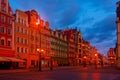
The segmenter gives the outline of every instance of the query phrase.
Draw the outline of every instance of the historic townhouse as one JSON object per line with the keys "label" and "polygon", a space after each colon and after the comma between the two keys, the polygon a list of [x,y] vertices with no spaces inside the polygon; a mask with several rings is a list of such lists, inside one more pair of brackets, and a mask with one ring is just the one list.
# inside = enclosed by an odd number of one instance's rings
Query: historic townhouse
{"label": "historic townhouse", "polygon": [[112,65],[111,66],[116,64],[116,55],[114,49],[115,48],[110,48],[108,51],[107,55],[108,59],[108,64]]}
{"label": "historic townhouse", "polygon": [[[0,0],[0,68],[9,68],[12,64],[10,61],[9,63],[10,59],[10,57],[15,57],[14,53],[13,49],[14,51],[14,44],[13,33],[14,35],[13,30],[13,25],[12,27],[13,22],[12,19],[13,21],[12,11],[10,6],[8,0]],[[8,60],[6,59],[5,58],[5,57],[9,58]],[[5,64],[2,64],[3,63]]]}
{"label": "historic townhouse", "polygon": [[117,63],[117,67],[120,68],[120,2],[117,2],[116,6],[117,6],[116,12],[117,16],[116,25],[117,23],[117,29],[116,27],[117,31],[117,41],[116,48],[116,52],[117,56],[116,54]]}
{"label": "historic townhouse", "polygon": [[95,47],[91,46],[90,49],[90,61],[89,59],[90,64],[94,64],[93,65],[98,63],[98,51]]}
{"label": "historic townhouse", "polygon": [[64,30],[63,29],[63,34],[67,36],[68,46],[68,57],[69,65],[75,65],[76,63],[76,52],[75,39],[75,35],[73,31],[68,29]]}
{"label": "historic townhouse", "polygon": [[54,66],[63,66],[68,65],[68,43],[66,38],[67,38],[62,32],[61,30],[54,30],[56,31],[51,30],[51,49],[54,54],[53,53]]}
{"label": "historic townhouse", "polygon": [[30,50],[29,54],[29,58],[31,62],[32,63],[30,63],[32,67],[37,67],[38,65],[39,57],[39,52],[38,54],[37,49],[41,49],[39,50],[43,49],[45,51],[41,53],[40,54],[42,55],[42,59],[41,63],[42,61],[42,66],[48,67],[49,65],[50,57],[52,53],[51,50],[50,45],[51,44],[50,40],[51,42],[50,37],[50,33],[49,22],[44,22],[44,20],[40,19],[40,17],[36,11],[34,10],[30,10],[32,11],[28,11],[24,12],[28,15],[29,31],[29,46]]}
{"label": "historic townhouse", "polygon": [[28,42],[29,38],[29,30],[28,19],[28,15],[22,11],[18,10],[17,9],[15,13],[14,17],[15,15],[14,29],[14,41],[15,45],[14,43],[15,47],[14,45],[15,49],[15,53],[16,57],[21,59],[25,60],[24,65],[23,63],[19,63],[18,67],[19,66],[20,67],[24,67],[28,68],[29,65],[27,64],[30,64],[29,59],[29,40]]}
{"label": "historic townhouse", "polygon": [[87,41],[83,40],[82,47],[83,52],[82,53],[82,64],[89,64],[89,51],[90,43]]}
{"label": "historic townhouse", "polygon": [[69,29],[70,32],[71,30],[71,32],[74,36],[74,41],[75,49],[74,53],[75,57],[74,65],[80,65],[82,62],[82,37],[80,32],[76,29]]}
{"label": "historic townhouse", "polygon": [[76,51],[76,65],[81,65],[82,61],[82,37],[80,32],[75,29],[75,39]]}
{"label": "historic townhouse", "polygon": [[45,21],[41,19],[40,22],[40,27],[39,25],[41,38],[40,44],[41,42],[41,49],[44,49],[45,53],[44,52],[42,60],[43,66],[44,67],[49,67],[50,66],[49,62],[50,64],[50,57],[54,56],[53,55],[53,54],[51,50],[51,36],[50,31],[49,22],[46,21],[45,23]]}
{"label": "historic townhouse", "polygon": [[39,32],[39,28],[38,24],[35,23],[38,23],[39,18],[40,20],[38,13],[34,10],[30,10],[32,11],[28,11],[24,12],[26,13],[28,17],[29,31],[29,37],[28,41],[29,47],[29,57],[28,57],[30,62],[29,62],[28,66],[31,67],[37,67],[38,65],[38,58],[39,54],[37,52],[37,48],[40,48],[40,39]]}

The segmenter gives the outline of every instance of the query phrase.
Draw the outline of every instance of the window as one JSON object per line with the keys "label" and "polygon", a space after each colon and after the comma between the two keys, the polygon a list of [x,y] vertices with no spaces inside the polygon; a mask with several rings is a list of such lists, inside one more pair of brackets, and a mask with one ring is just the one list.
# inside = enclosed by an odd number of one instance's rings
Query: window
{"label": "window", "polygon": [[8,29],[8,34],[11,34],[11,29]]}
{"label": "window", "polygon": [[23,38],[21,38],[21,42],[23,45]]}
{"label": "window", "polygon": [[19,43],[19,37],[17,37],[17,43]]}
{"label": "window", "polygon": [[8,20],[8,24],[11,24],[11,21],[9,17]]}
{"label": "window", "polygon": [[5,6],[1,6],[1,11],[5,11],[4,12],[6,11],[6,7]]}
{"label": "window", "polygon": [[1,18],[1,22],[5,22],[5,16],[2,15]]}
{"label": "window", "polygon": [[18,18],[18,23],[20,23],[20,18]]}
{"label": "window", "polygon": [[35,61],[33,60],[31,60],[31,65],[35,65]]}
{"label": "window", "polygon": [[23,48],[21,48],[21,53],[23,53]]}
{"label": "window", "polygon": [[4,39],[1,39],[1,45],[4,45]]}
{"label": "window", "polygon": [[23,26],[23,19],[21,19],[21,23]]}
{"label": "window", "polygon": [[17,32],[20,32],[20,29],[18,25],[17,30]]}
{"label": "window", "polygon": [[25,44],[27,44],[27,39],[25,39]]}
{"label": "window", "polygon": [[11,41],[8,41],[8,46],[11,46]]}
{"label": "window", "polygon": [[27,48],[25,48],[25,53],[27,53]]}
{"label": "window", "polygon": [[1,33],[4,33],[5,31],[4,27],[1,27],[0,30]]}
{"label": "window", "polygon": [[17,51],[19,54],[19,47],[17,47]]}
{"label": "window", "polygon": [[24,25],[26,25],[26,21],[24,21]]}
{"label": "window", "polygon": [[21,28],[21,33],[23,33],[23,28]]}

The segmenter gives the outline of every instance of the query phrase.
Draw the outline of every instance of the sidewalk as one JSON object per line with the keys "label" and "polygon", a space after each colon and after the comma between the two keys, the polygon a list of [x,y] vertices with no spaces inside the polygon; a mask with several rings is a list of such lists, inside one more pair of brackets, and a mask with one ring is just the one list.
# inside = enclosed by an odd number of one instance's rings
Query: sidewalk
{"label": "sidewalk", "polygon": [[29,70],[27,69],[14,69],[12,70],[0,70],[0,74],[5,73],[9,73],[22,72],[29,72]]}
{"label": "sidewalk", "polygon": [[[42,72],[49,71],[63,70],[68,70],[77,69],[81,71],[95,70],[113,70],[118,71],[115,67],[106,67],[108,66],[99,67],[95,68],[94,66],[89,66],[85,67],[81,66],[63,66],[61,67],[53,67],[53,70],[50,70],[50,67],[46,68],[42,68]],[[12,73],[25,72],[36,72],[39,70],[36,68],[32,68],[34,69],[20,69],[6,70],[0,70],[0,74],[5,73]],[[120,71],[119,71],[119,72],[120,72]]]}
{"label": "sidewalk", "polygon": [[[7,70],[0,70],[0,74],[5,73],[12,73],[25,72],[30,72],[34,71],[32,72],[38,71],[37,67],[36,69],[19,69]],[[81,67],[79,66],[67,66],[63,67],[53,67],[53,71],[56,70],[66,70],[75,69],[76,68],[77,69]],[[51,71],[49,67],[47,68],[42,68],[42,71]]]}

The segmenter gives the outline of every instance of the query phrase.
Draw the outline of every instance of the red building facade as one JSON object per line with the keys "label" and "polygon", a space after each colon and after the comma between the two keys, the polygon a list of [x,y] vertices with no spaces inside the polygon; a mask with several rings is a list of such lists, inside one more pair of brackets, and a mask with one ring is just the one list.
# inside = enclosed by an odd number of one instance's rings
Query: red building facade
{"label": "red building facade", "polygon": [[116,55],[114,49],[115,48],[110,48],[107,54],[108,56],[108,64],[112,64],[110,65],[116,64]]}
{"label": "red building facade", "polygon": [[13,16],[12,15],[12,11],[8,2],[8,0],[0,0],[0,56],[14,57],[14,53],[13,48],[14,48],[13,43],[14,42],[13,39],[13,29],[12,22]]}
{"label": "red building facade", "polygon": [[75,44],[75,37],[74,32],[71,28],[70,30],[67,30],[63,31],[63,34],[67,36],[68,46],[68,59],[69,65],[75,65],[76,63],[76,59],[75,61],[76,56],[76,52],[75,49],[76,49]]}

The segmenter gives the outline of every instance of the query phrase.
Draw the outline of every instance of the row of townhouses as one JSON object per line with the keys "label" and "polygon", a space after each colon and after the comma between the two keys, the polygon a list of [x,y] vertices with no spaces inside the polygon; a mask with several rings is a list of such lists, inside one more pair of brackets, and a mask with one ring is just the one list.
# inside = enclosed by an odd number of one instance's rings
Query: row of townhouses
{"label": "row of townhouses", "polygon": [[98,58],[98,52],[96,48],[90,45],[90,42],[83,40],[81,33],[76,29],[55,30],[50,29],[49,22],[41,19],[37,11],[35,10],[30,10],[26,11],[16,10],[15,13],[13,13],[8,1],[9,0],[0,0],[0,68],[4,69],[15,68],[36,68],[39,66],[39,62],[41,61],[42,67],[49,67],[51,64],[51,62],[53,66],[66,66],[70,65],[70,66],[86,64],[93,64],[99,62],[97,61],[102,62]]}

